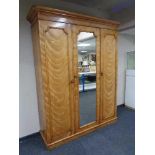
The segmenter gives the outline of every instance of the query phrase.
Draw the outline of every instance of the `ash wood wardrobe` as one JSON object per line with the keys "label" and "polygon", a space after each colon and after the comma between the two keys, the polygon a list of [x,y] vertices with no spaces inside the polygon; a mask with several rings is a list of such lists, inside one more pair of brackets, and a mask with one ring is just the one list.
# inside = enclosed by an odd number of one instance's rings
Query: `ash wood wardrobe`
{"label": "ash wood wardrobe", "polygon": [[[99,127],[102,127],[117,120],[116,99],[117,63],[117,50],[116,46],[117,42],[117,30],[119,23],[112,21],[69,12],[45,7],[39,6],[33,6],[30,10],[27,19],[31,24],[34,56],[37,86],[39,112],[41,131],[40,131],[43,139],[48,148],[52,148],[90,132]],[[95,51],[96,49],[96,120],[80,127],[79,90],[78,67],[78,56],[77,37],[80,32],[89,32],[93,34],[96,42]]]}

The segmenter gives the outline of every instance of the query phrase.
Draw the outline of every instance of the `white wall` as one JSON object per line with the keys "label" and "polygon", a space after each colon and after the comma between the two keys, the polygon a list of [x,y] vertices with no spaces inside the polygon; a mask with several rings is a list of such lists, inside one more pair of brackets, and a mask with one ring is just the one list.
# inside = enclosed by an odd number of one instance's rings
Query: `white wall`
{"label": "white wall", "polygon": [[[44,3],[41,0],[38,0],[38,3],[37,2],[37,0],[30,0],[24,1],[26,0],[20,0],[20,23],[19,28],[20,35],[19,37],[20,41],[19,46],[20,44],[19,51],[20,56],[19,65],[19,80],[20,78],[19,85],[20,92],[19,97],[19,137],[23,137],[25,136],[39,131],[40,129],[38,114],[37,98],[36,91],[36,84],[34,66],[33,57],[32,46],[31,33],[31,29],[30,25],[26,19],[26,15],[30,6],[33,4],[43,4],[49,5],[49,1],[44,1]],[[131,37],[126,35],[121,35],[120,33],[118,43],[118,54],[119,58],[118,67],[118,93],[117,104],[123,104],[124,102],[124,96],[125,70],[125,60],[126,54],[124,53],[132,49],[133,49],[133,45]],[[74,7],[76,12],[81,12],[95,16],[101,17],[102,16],[107,17],[107,14],[102,12],[102,13],[97,10],[92,11],[92,9],[71,4],[65,4],[62,0],[60,4],[60,2],[56,0],[52,0],[50,6],[54,6],[54,7],[73,11]]]}
{"label": "white wall", "polygon": [[39,127],[38,110],[37,103],[36,86],[35,75],[33,58],[32,47],[31,32],[29,23],[28,23],[24,20],[20,20],[20,33],[19,40],[20,38],[20,43],[19,52],[20,50],[19,57],[19,77],[20,75],[19,82],[19,87],[20,91],[19,96],[19,136],[22,137],[35,132],[39,130],[40,126]]}
{"label": "white wall", "polygon": [[129,68],[126,72],[126,82],[125,97],[125,105],[131,108],[135,109],[135,70],[129,70]]}
{"label": "white wall", "polygon": [[117,92],[117,105],[119,105],[124,104],[125,98],[125,79],[126,63],[126,52],[133,51],[135,50],[134,37],[134,36],[124,34],[120,33],[119,32],[118,39],[118,75]]}

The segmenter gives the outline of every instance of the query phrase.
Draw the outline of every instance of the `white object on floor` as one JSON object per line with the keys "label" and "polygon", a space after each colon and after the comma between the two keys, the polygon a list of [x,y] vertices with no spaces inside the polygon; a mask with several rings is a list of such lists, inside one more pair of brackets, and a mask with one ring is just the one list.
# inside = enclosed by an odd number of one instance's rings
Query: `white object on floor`
{"label": "white object on floor", "polygon": [[[85,84],[85,90],[91,90],[96,89],[96,83],[88,83],[90,84]],[[79,85],[79,91],[81,92],[83,90],[83,86],[81,85]]]}
{"label": "white object on floor", "polygon": [[125,105],[131,108],[135,109],[135,70],[126,70],[126,82],[125,97]]}

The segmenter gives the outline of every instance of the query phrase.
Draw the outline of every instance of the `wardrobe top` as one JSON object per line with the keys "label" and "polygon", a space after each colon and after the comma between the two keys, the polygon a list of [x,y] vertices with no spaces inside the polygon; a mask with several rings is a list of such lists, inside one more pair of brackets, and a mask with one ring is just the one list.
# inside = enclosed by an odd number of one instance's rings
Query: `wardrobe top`
{"label": "wardrobe top", "polygon": [[74,24],[85,25],[85,24],[89,26],[93,26],[102,28],[106,28],[117,29],[120,23],[119,22],[106,19],[95,17],[90,16],[77,13],[75,13],[67,11],[51,8],[43,6],[32,6],[27,16],[27,20],[32,24],[37,20],[44,20],[60,22]]}

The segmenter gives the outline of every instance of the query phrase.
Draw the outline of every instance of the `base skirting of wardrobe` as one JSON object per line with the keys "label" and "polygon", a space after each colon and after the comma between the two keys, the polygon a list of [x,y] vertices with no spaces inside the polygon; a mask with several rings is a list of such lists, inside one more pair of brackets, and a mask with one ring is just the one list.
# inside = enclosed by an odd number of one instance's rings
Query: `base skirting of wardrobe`
{"label": "base skirting of wardrobe", "polygon": [[95,125],[92,127],[88,128],[84,130],[74,134],[62,139],[49,144],[47,143],[46,139],[45,139],[43,134],[41,130],[40,132],[42,137],[48,149],[51,149],[59,146],[60,145],[64,144],[70,141],[80,137],[81,136],[82,136],[95,130],[98,128],[103,127],[109,124],[114,123],[116,122],[117,118],[118,117],[113,117],[115,118],[112,118],[102,123]]}

